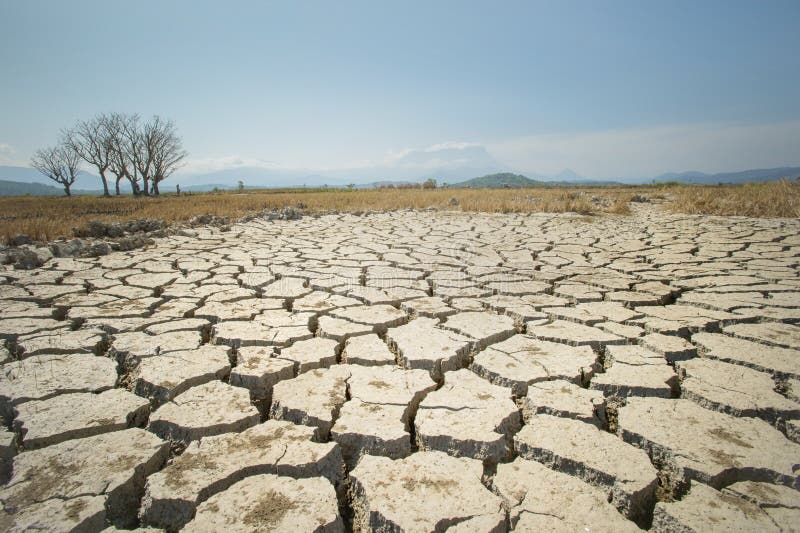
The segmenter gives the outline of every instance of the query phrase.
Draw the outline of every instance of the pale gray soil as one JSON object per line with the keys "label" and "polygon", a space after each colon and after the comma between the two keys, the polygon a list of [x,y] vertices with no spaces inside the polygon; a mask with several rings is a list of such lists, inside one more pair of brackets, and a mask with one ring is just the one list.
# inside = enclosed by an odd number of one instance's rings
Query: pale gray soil
{"label": "pale gray soil", "polygon": [[94,258],[54,258],[36,270],[0,270],[0,503],[1,530],[99,531],[107,527],[205,531],[508,531],[634,531],[793,531],[800,519],[800,221],[666,215],[653,205],[637,205],[631,217],[403,212],[247,222],[162,238],[146,248]]}

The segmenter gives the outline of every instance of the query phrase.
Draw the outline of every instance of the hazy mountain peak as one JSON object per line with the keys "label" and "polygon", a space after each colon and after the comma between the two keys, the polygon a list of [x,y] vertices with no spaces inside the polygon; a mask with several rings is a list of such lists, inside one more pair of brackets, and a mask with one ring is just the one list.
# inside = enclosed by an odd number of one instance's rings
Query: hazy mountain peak
{"label": "hazy mountain peak", "polygon": [[559,173],[552,177],[556,179],[561,180],[576,180],[583,179],[583,177],[572,170],[568,168],[565,168]]}

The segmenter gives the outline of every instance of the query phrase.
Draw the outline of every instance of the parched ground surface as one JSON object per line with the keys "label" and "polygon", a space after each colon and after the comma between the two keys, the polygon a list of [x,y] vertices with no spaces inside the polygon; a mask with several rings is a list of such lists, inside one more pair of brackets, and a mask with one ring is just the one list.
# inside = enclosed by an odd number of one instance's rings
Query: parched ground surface
{"label": "parched ground surface", "polygon": [[631,216],[503,215],[404,211],[363,216],[335,215],[289,221],[252,220],[222,233],[212,227],[160,240],[147,249],[90,259],[56,259],[33,271],[0,270],[0,410],[6,427],[0,434],[0,528],[93,531],[137,528],[198,531],[308,530],[313,531],[548,531],[793,531],[800,525],[800,228],[799,221],[668,215],[646,204]]}

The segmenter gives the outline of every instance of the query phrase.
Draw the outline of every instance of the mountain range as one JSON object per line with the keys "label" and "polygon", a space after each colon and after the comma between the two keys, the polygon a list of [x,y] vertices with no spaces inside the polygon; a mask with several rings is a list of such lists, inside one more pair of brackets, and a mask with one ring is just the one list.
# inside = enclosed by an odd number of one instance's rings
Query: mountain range
{"label": "mountain range", "polygon": [[[434,152],[414,151],[402,154],[384,168],[372,167],[369,174],[363,171],[351,175],[342,171],[316,172],[259,167],[238,167],[203,173],[180,173],[173,176],[162,186],[162,191],[171,191],[177,183],[185,191],[206,191],[214,189],[236,189],[240,180],[248,188],[315,187],[343,187],[351,183],[358,188],[370,188],[389,184],[418,183],[435,178],[440,186],[446,184],[450,187],[528,187],[546,185],[588,185],[639,184],[673,182],[701,184],[760,182],[787,178],[792,180],[800,176],[800,167],[783,167],[767,169],[754,169],[712,174],[695,171],[665,173],[653,178],[592,179],[581,176],[568,169],[554,175],[531,173],[526,175],[497,171],[497,164],[482,147],[459,147],[457,154],[463,154],[464,150],[472,150],[468,157],[461,160],[447,157],[449,148],[445,147]],[[33,168],[14,166],[0,166],[0,196],[33,195],[60,195],[63,190]],[[99,177],[89,172],[81,171],[73,187],[73,194],[98,194],[101,190]],[[122,183],[122,190],[126,193],[131,192],[127,183]]]}
{"label": "mountain range", "polygon": [[781,178],[794,179],[800,177],[800,167],[780,167],[769,169],[753,169],[741,171],[711,174],[695,171],[690,171],[678,173],[664,173],[653,180],[656,182],[665,182],[674,181],[682,183],[707,184],[724,183],[762,182],[783,179]]}

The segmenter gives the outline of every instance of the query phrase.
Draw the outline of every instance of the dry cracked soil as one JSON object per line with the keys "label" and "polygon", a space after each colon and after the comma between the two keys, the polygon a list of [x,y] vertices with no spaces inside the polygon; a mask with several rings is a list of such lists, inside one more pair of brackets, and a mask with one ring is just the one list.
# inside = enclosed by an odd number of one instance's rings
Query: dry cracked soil
{"label": "dry cracked soil", "polygon": [[3,530],[372,531],[796,531],[800,523],[800,221],[667,215],[655,205],[638,205],[631,216],[588,218],[567,214],[476,214],[432,211],[326,215],[291,221],[250,220],[224,231],[211,227],[160,239],[146,249],[89,259],[53,259],[37,270],[0,270],[0,416],[0,526]]}

